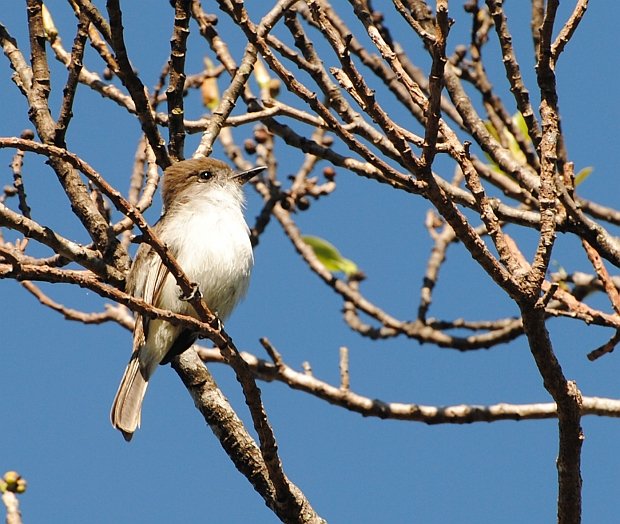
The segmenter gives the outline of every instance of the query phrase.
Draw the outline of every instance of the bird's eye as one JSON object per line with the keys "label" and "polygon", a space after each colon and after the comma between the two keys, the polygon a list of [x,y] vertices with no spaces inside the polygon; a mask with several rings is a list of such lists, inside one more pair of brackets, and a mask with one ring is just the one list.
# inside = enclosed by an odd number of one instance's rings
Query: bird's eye
{"label": "bird's eye", "polygon": [[198,173],[198,177],[200,181],[205,181],[209,180],[212,176],[212,173],[209,171],[202,171]]}

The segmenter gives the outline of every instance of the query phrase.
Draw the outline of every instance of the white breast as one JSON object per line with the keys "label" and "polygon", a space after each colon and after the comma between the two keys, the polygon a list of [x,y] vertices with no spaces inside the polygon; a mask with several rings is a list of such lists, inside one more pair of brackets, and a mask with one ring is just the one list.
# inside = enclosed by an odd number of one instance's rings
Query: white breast
{"label": "white breast", "polygon": [[[242,195],[239,187],[239,192],[231,191],[227,188],[210,188],[208,192],[194,195],[190,205],[185,204],[175,209],[175,219],[162,235],[162,239],[176,254],[177,260],[191,281],[197,283],[207,305],[223,319],[228,317],[236,304],[246,293],[253,264],[253,255],[249,235],[249,231],[242,214]],[[169,276],[162,292],[160,305],[177,311],[180,304],[178,299],[180,291],[173,278]],[[186,303],[182,303],[183,312],[188,312]]]}

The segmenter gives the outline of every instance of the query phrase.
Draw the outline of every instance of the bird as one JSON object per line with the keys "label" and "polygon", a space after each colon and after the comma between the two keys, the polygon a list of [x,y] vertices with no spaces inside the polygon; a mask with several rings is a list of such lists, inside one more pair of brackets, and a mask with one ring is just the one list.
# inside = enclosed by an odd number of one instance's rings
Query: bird
{"label": "bird", "polygon": [[[243,215],[245,203],[243,185],[266,168],[261,166],[237,173],[227,163],[213,158],[200,157],[175,162],[164,171],[162,193],[163,213],[153,228],[153,232],[167,247],[179,264],[190,281],[196,284],[207,306],[222,320],[226,320],[247,291],[254,261],[248,228]],[[158,366],[169,362],[172,357],[181,353],[192,345],[197,337],[193,330],[136,313],[133,334],[133,350],[113,402],[110,415],[111,424],[121,432],[126,441],[130,441],[140,424],[142,405],[149,381]],[[181,291],[159,256],[149,244],[142,242],[126,279],[126,291],[133,296],[161,309],[197,317],[195,310],[181,295]]]}

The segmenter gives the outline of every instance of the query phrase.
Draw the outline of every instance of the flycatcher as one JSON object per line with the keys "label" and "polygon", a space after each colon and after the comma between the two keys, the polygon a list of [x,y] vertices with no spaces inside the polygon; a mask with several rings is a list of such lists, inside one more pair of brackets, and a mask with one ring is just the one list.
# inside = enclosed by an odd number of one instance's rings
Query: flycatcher
{"label": "flycatcher", "polygon": [[[175,163],[165,170],[162,191],[164,213],[153,228],[155,234],[167,246],[191,282],[196,283],[208,307],[224,321],[247,291],[253,262],[253,256],[248,227],[243,217],[244,198],[242,186],[265,167],[258,167],[239,173],[234,171],[224,162],[209,158],[196,158]],[[111,408],[111,421],[113,426],[121,431],[128,442],[140,424],[142,402],[151,376],[160,363],[168,363],[172,356],[182,353],[195,342],[196,336],[192,331],[159,319],[153,319],[136,313],[133,335],[133,351]],[[197,317],[193,307],[183,298],[175,280],[150,245],[142,243],[127,278],[127,292],[159,308]]]}

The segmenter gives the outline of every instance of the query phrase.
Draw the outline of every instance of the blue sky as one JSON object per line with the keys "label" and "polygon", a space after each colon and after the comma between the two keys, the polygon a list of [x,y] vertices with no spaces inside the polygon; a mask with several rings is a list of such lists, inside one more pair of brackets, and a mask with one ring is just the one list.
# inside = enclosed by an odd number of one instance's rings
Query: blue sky
{"label": "blue sky", "polygon": [[[43,308],[14,281],[0,281],[0,381],[4,394],[0,409],[0,470],[17,469],[30,483],[21,499],[25,522],[183,522],[269,523],[277,521],[245,479],[238,474],[199,415],[175,373],[165,366],[156,372],[145,401],[142,428],[129,445],[110,426],[107,413],[131,348],[131,334],[116,325],[89,326],[65,321],[59,314]],[[332,523],[417,522],[547,522],[555,520],[557,427],[555,420],[450,426],[366,419],[278,384],[260,384],[288,476],[303,490],[318,512]],[[351,389],[374,399],[435,405],[549,402],[524,339],[486,351],[462,353],[401,339],[374,343],[351,332],[341,319],[341,300],[306,268],[274,221],[255,250],[256,264],[249,295],[226,324],[238,347],[266,358],[257,339],[267,336],[289,364],[299,369],[309,360],[317,377],[337,385],[339,346],[350,348]],[[366,272],[363,293],[394,315],[404,319],[415,317],[421,280],[431,244],[422,222],[430,204],[338,169],[338,190],[297,217],[303,233],[326,237]],[[620,10],[616,3],[593,2],[557,67],[562,123],[570,156],[578,169],[593,165],[595,172],[579,189],[581,195],[618,208],[617,157],[620,111],[612,90],[618,81],[616,23]],[[67,144],[119,188],[126,188],[139,131],[138,122],[85,87],[79,88]],[[620,510],[618,496],[620,426],[616,420],[587,417],[582,421],[586,438],[583,451],[584,522],[611,523]],[[451,247],[430,314],[440,318],[484,319],[517,314],[514,306],[494,288],[460,245]],[[615,353],[591,364],[584,356],[612,334],[568,320],[554,320],[549,323],[554,346],[568,378],[575,379],[584,395],[618,398],[619,362]],[[125,2],[128,51],[147,86],[154,85],[168,54],[172,12],[167,3]],[[67,204],[51,170],[31,154],[23,171],[34,217],[77,241],[87,241],[76,220],[67,218]],[[25,101],[11,81],[7,60],[3,56],[0,77],[0,136],[18,135],[28,123]],[[517,49],[535,105],[537,101],[529,38],[528,2],[507,2]],[[89,311],[101,310],[103,301],[91,292],[58,286],[43,286],[55,300]],[[560,235],[553,259],[569,271],[591,271],[574,237]],[[218,383],[244,420],[250,420],[238,386],[230,370],[212,365]],[[28,55],[24,8],[0,14],[0,18]],[[64,5],[56,7],[56,20],[66,47],[71,46],[73,17]],[[459,5],[451,3],[455,24],[449,41],[451,50],[470,29]],[[508,92],[496,44],[485,52],[496,59],[488,73],[500,93]],[[280,145],[279,162],[281,179],[299,166],[301,155]],[[187,71],[198,71],[206,47],[193,33]],[[61,67],[54,62],[53,107],[58,107],[64,79]],[[10,184],[10,151],[0,150],[2,185]],[[247,216],[251,224],[260,208],[260,199],[249,190]],[[413,56],[424,58],[418,40],[406,37]],[[101,65],[90,49],[84,64],[99,72]],[[449,178],[454,168],[440,162],[435,169]],[[198,115],[202,111],[197,103],[188,102],[188,112]],[[186,153],[189,157],[199,137],[187,140]],[[146,214],[152,222],[159,214],[159,203]],[[559,19],[565,20],[571,6],[563,3]],[[228,26],[222,14],[218,28],[227,36]],[[248,129],[234,132],[241,143]],[[594,304],[607,309],[604,299]]]}

